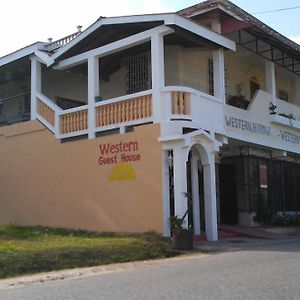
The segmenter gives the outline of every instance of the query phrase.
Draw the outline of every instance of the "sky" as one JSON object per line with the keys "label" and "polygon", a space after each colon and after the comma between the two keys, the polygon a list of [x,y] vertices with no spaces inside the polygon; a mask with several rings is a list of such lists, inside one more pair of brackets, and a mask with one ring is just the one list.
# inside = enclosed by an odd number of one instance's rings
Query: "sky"
{"label": "sky", "polygon": [[[76,32],[76,26],[81,25],[85,29],[93,23],[101,16],[105,17],[152,13],[173,12],[201,2],[201,0],[128,0],[75,0],[71,1],[61,0],[42,1],[40,0],[11,0],[1,2],[0,31],[1,40],[0,47],[0,57],[38,41],[46,41],[50,36],[54,40],[61,38],[72,33]],[[300,43],[300,4],[300,0],[232,0],[233,3],[239,6],[276,30],[281,33]],[[261,12],[298,6],[299,8],[267,13],[259,13]]]}

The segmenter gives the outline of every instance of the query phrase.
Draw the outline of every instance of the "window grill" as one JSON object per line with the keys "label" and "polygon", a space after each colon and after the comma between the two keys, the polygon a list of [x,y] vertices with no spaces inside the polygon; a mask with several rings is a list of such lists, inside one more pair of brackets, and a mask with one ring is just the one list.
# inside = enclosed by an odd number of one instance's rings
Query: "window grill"
{"label": "window grill", "polygon": [[147,52],[139,54],[133,56],[127,57],[122,60],[122,65],[124,72],[124,81],[126,93],[129,94],[147,90],[151,88],[151,75],[150,71],[151,71],[150,65],[151,61],[150,52]]}

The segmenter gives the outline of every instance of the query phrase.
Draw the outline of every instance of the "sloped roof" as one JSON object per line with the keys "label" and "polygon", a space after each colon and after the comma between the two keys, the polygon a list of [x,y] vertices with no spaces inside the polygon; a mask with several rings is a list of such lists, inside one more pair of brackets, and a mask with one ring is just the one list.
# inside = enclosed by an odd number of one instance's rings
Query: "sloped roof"
{"label": "sloped roof", "polygon": [[259,35],[263,38],[274,44],[275,42],[278,47],[283,48],[294,56],[300,58],[300,45],[292,41],[267,25],[233,3],[227,0],[209,0],[186,8],[177,12],[178,14],[188,18],[212,10],[219,9],[224,11],[246,23]]}

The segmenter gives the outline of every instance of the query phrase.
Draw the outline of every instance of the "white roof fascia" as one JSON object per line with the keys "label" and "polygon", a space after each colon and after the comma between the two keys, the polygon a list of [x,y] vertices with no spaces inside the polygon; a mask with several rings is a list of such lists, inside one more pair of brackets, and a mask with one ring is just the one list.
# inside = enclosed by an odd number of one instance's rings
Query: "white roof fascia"
{"label": "white roof fascia", "polygon": [[201,37],[203,37],[207,39],[228,49],[235,51],[236,49],[236,43],[233,41],[211,30],[207,29],[207,28],[187,19],[178,15],[175,15],[175,25],[176,25],[189,31]]}
{"label": "white roof fascia", "polygon": [[102,18],[93,24],[74,39],[51,56],[51,63],[50,60],[48,66],[54,63],[57,58],[70,49],[89,35],[101,26],[105,25],[137,23],[146,22],[163,21],[165,25],[176,25],[192,32],[198,35],[214,42],[228,49],[235,50],[235,43],[232,41],[202,26],[175,13],[169,13],[165,14],[156,14],[144,15],[130,16],[116,17]]}
{"label": "white roof fascia", "polygon": [[130,16],[116,17],[102,18],[93,24],[74,39],[65,46],[58,50],[55,54],[51,56],[52,62],[52,63],[60,56],[71,48],[89,35],[101,26],[106,25],[120,24],[131,23],[143,22],[160,21],[164,21],[166,16],[169,14],[154,14],[152,15],[144,15]]}
{"label": "white roof fascia", "polygon": [[175,31],[169,27],[164,25],[161,25],[143,32],[139,33],[133,35],[111,43],[85,52],[69,58],[60,61],[54,68],[62,70],[68,68],[69,68],[87,61],[89,57],[99,57],[111,54],[118,51],[126,49],[145,42],[145,41],[150,40],[152,34],[158,33],[164,35],[170,34]]}
{"label": "white roof fascia", "polygon": [[44,52],[39,50],[36,50],[34,53],[34,54],[40,62],[48,66],[52,61],[50,56]]}
{"label": "white roof fascia", "polygon": [[235,14],[231,11],[223,7],[223,6],[219,4],[215,7],[211,7],[203,9],[199,11],[197,11],[187,16],[190,18],[191,18],[204,13],[207,12],[211,11],[217,8],[221,10],[231,16],[239,20],[239,21],[243,21],[243,19],[237,15]]}
{"label": "white roof fascia", "polygon": [[10,54],[7,55],[0,58],[0,66],[2,66],[12,62],[21,58],[29,55],[40,49],[40,48],[44,46],[44,43],[40,42],[37,42],[37,43],[27,46]]}

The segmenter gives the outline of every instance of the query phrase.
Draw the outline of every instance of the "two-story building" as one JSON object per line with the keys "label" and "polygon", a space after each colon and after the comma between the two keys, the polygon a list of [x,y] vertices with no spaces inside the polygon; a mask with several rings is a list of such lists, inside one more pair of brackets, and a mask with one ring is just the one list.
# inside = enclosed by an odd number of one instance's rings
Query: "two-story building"
{"label": "two-story building", "polygon": [[248,226],[256,225],[253,219],[259,207],[280,212],[296,212],[300,209],[300,47],[227,0],[209,0],[176,13],[100,18],[83,32],[79,26],[77,32],[57,41],[39,42],[0,58],[0,182],[1,196],[0,223],[79,228],[88,230],[134,232],[153,230],[165,235],[170,235],[168,220],[171,215],[183,216],[187,210],[186,223],[192,226],[195,234],[205,233],[209,241],[218,239],[217,223],[238,224]]}

